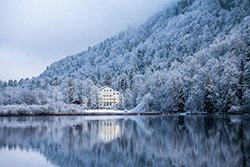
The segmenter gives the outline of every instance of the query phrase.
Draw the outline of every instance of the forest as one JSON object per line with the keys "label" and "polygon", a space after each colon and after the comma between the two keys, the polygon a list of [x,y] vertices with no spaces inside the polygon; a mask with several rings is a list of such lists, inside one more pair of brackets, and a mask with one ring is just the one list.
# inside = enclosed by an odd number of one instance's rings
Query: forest
{"label": "forest", "polygon": [[250,37],[250,0],[178,0],[157,13],[139,27],[130,27],[116,35],[109,38],[100,43],[74,55],[69,56],[52,64],[41,74],[37,77],[22,79],[18,81],[10,79],[8,82],[0,81],[0,111],[9,112],[10,108],[14,106],[30,107],[35,105],[44,106],[47,110],[68,104],[75,99],[90,103],[100,101],[98,88],[107,85],[123,93],[123,103],[113,107],[121,109],[142,111],[159,111],[169,113],[181,112],[208,113],[244,113],[250,111]]}

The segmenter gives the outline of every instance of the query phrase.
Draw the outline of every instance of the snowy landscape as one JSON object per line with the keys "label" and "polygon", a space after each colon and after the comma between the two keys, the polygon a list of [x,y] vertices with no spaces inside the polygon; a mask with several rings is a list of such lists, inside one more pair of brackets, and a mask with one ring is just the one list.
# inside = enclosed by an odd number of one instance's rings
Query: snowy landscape
{"label": "snowy landscape", "polygon": [[[0,1],[0,38],[0,166],[9,167],[31,167],[35,166],[62,167],[100,167],[104,166],[119,167],[245,167],[250,165],[250,35],[250,0],[152,0],[148,1],[140,0],[102,1],[98,0],[84,1],[63,1],[59,0],[21,1]],[[42,67],[46,63],[43,69],[35,76],[28,71],[38,70],[38,64]],[[135,25],[127,23],[125,19],[138,20]],[[122,31],[115,31],[122,25],[129,25]],[[105,33],[105,39],[98,40]],[[152,13],[156,14],[145,20]],[[28,72],[21,68],[21,63]],[[36,60],[32,64],[31,57]],[[109,35],[111,31],[114,35]],[[88,45],[83,44],[87,41]],[[16,62],[20,63],[17,67]]]}
{"label": "snowy landscape", "polygon": [[[68,56],[50,65],[43,73],[36,77],[18,80],[0,81],[0,115],[42,115],[58,113],[77,113],[86,112],[91,109],[99,109],[91,104],[100,102],[99,88],[106,85],[120,92],[123,96],[122,102],[107,109],[114,110],[118,109],[134,112],[190,113],[219,113],[238,114],[249,113],[250,107],[250,0],[178,0],[157,13],[139,27],[130,27],[116,35],[106,39],[98,44],[74,55]],[[86,102],[87,106],[70,104],[72,100]]]}

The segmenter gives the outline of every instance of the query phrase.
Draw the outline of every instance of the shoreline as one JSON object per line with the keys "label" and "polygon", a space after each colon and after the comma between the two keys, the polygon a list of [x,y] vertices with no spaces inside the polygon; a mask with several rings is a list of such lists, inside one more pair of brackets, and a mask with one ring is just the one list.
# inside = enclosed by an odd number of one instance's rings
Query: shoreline
{"label": "shoreline", "polygon": [[122,115],[126,116],[145,115],[153,115],[172,116],[207,116],[212,115],[210,116],[223,115],[250,115],[249,113],[243,113],[239,114],[233,113],[216,113],[212,114],[202,113],[196,113],[192,114],[188,113],[183,114],[177,113],[179,114],[167,114],[163,112],[125,112],[87,112],[84,112],[80,113],[51,113],[45,114],[47,113],[41,114],[43,113],[35,114],[12,114],[0,115],[0,117],[26,117],[31,116],[29,117],[36,116],[124,116]]}
{"label": "shoreline", "polygon": [[121,113],[116,112],[112,113],[108,112],[85,112],[81,113],[63,113],[47,114],[12,114],[0,115],[0,117],[16,117],[21,116],[19,117],[24,116],[103,116],[105,115],[110,116],[114,116],[118,115],[116,116],[127,115],[162,115],[162,112],[145,112],[141,113],[137,112],[130,112],[132,113],[126,112],[119,112]]}

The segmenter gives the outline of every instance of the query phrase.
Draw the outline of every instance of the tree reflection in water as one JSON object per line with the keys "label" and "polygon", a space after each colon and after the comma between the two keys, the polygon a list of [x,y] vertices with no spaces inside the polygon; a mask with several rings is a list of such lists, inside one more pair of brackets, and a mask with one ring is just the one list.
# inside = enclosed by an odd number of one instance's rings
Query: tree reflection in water
{"label": "tree reflection in water", "polygon": [[244,163],[247,158],[250,154],[250,120],[248,116],[189,116],[185,117],[177,116],[127,116],[125,117],[4,117],[0,118],[0,150],[6,148],[13,149],[17,148],[29,150],[35,150],[43,154],[50,161],[54,164],[61,166],[69,166],[73,167],[84,166],[150,166],[167,166],[172,167],[179,166],[192,167],[237,166],[241,167],[250,165],[250,162]]}

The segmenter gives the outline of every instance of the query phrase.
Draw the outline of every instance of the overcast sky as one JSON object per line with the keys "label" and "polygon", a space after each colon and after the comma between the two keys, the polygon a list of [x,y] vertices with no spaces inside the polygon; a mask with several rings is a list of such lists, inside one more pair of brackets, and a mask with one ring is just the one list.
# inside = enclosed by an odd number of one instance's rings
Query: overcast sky
{"label": "overcast sky", "polygon": [[0,80],[18,79],[37,76],[43,72],[50,64],[69,55],[75,54],[87,49],[90,46],[94,46],[110,36],[115,35],[129,26],[137,25],[145,22],[147,18],[153,15],[174,0],[0,0]]}

